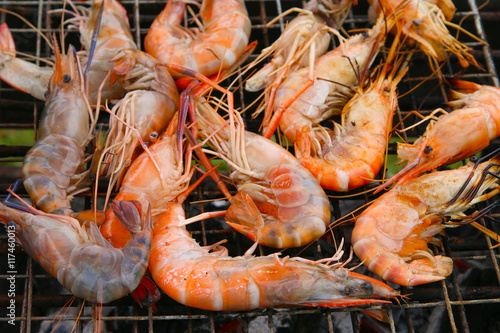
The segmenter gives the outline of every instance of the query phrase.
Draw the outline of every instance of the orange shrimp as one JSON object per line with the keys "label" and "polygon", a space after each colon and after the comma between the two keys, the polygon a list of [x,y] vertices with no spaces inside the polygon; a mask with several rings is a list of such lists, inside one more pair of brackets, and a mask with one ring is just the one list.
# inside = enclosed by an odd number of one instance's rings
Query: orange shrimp
{"label": "orange shrimp", "polygon": [[[334,130],[317,125],[312,130],[305,125],[295,141],[297,159],[317,178],[323,188],[339,191],[348,191],[364,185],[372,181],[379,171],[384,162],[385,151],[391,131],[393,114],[397,106],[397,84],[406,73],[406,69],[399,72],[401,58],[393,66],[392,61],[398,42],[396,41],[389,55],[386,63],[380,70],[378,76],[370,86],[364,90],[360,88],[357,94],[347,103],[342,112],[342,126],[335,124]],[[392,66],[392,73],[387,73]]]}
{"label": "orange shrimp", "polygon": [[[478,85],[473,83],[459,80],[450,80],[460,90],[450,92],[450,97],[457,100],[448,103],[453,107],[459,109],[441,116],[435,121],[430,122],[425,133],[412,144],[398,143],[397,153],[402,163],[408,161],[407,165],[399,172],[380,187],[378,191],[397,181],[403,183],[428,170],[434,169],[442,165],[450,164],[464,159],[477,153],[487,147],[491,141],[500,135],[500,108],[496,105],[500,100],[500,89],[495,87]],[[440,109],[435,111],[445,112]]]}
{"label": "orange shrimp", "polygon": [[123,87],[127,90],[127,94],[113,106],[110,112],[116,116],[110,118],[108,135],[102,151],[106,155],[102,163],[107,171],[106,176],[110,178],[110,183],[114,184],[123,177],[124,172],[136,155],[140,154],[139,143],[141,139],[146,145],[155,142],[168,125],[179,105],[179,94],[174,81],[166,67],[158,64],[157,60],[146,53],[138,50],[122,50],[112,59],[115,63],[113,71]]}
{"label": "orange shrimp", "polygon": [[83,172],[84,154],[83,150],[92,139],[91,131],[90,116],[91,111],[83,85],[82,71],[75,53],[61,54],[56,44],[55,52],[56,59],[55,70],[50,81],[47,100],[41,116],[38,140],[25,156],[22,168],[22,178],[26,189],[35,205],[42,210],[50,213],[68,215],[72,213],[70,202],[73,195],[79,192],[85,183],[87,172]]}
{"label": "orange shrimp", "polygon": [[[311,61],[327,52],[331,39],[331,33],[340,35],[335,29],[340,28],[351,6],[352,0],[310,0],[304,5],[304,9],[292,8],[267,24],[268,27],[281,17],[293,11],[299,12],[298,16],[289,22],[277,41],[262,51],[261,55],[249,66],[250,68],[272,53],[273,59],[245,82],[245,90],[250,91],[258,91],[272,85],[278,87],[288,71],[292,72],[299,68],[309,66]],[[268,97],[267,101],[272,104],[273,100]],[[266,96],[273,93],[269,92]]]}
{"label": "orange shrimp", "polygon": [[301,132],[304,126],[311,128],[339,111],[347,102],[352,93],[346,86],[350,86],[358,84],[366,78],[360,77],[360,73],[364,73],[371,63],[385,41],[386,23],[390,26],[390,22],[386,22],[381,16],[376,25],[366,33],[354,35],[347,40],[341,42],[340,46],[317,59],[314,64],[314,81],[310,80],[309,68],[302,68],[289,74],[277,90],[273,106],[274,114],[268,125],[264,127],[263,136],[270,138],[278,125],[288,139],[295,143],[297,134]]}
{"label": "orange shrimp", "polygon": [[[203,0],[200,11],[201,18],[203,23],[203,28],[187,30],[180,25],[186,8],[186,0],[179,1],[169,0],[165,8],[154,21],[144,41],[145,50],[164,64],[180,65],[200,73],[206,76],[210,76],[233,65],[246,48],[248,44],[251,27],[251,23],[243,0]],[[173,72],[174,78],[178,74]]]}
{"label": "orange shrimp", "polygon": [[153,242],[149,264],[149,268],[155,282],[168,296],[185,305],[213,311],[239,311],[260,308],[269,308],[299,306],[343,307],[382,303],[389,303],[379,298],[396,298],[399,293],[380,281],[367,277],[344,268],[342,264],[327,265],[314,263],[300,258],[287,258],[279,259],[276,254],[263,257],[228,257],[226,249],[217,247],[218,251],[208,252],[217,246],[200,247],[183,226],[184,214],[181,204],[171,202],[167,210],[154,222],[153,233]]}
{"label": "orange shrimp", "polygon": [[[471,64],[479,68],[480,66],[469,52],[471,48],[458,41],[448,30],[447,26],[453,27],[472,36],[458,26],[450,22],[455,12],[455,7],[452,0],[367,0],[370,4],[369,12],[369,16],[373,21],[378,17],[383,10],[386,16],[398,13],[396,26],[401,32],[420,47],[425,54],[429,56],[432,61],[431,63],[434,67],[439,68],[438,62],[442,62],[446,60],[448,51],[453,53],[458,59],[462,67],[467,67]],[[476,40],[480,41],[478,38],[474,37]]]}
{"label": "orange shrimp", "polygon": [[[140,202],[142,206],[150,204],[152,211],[152,216],[153,220],[164,210],[167,203],[173,199],[187,188],[191,177],[189,169],[184,170],[182,161],[179,156],[176,135],[177,115],[176,115],[164,134],[153,144],[149,148],[149,152],[143,152],[140,156],[136,158],[128,169],[115,200],[135,200]],[[122,224],[112,211],[108,211],[106,215],[106,220],[100,229],[103,236],[114,246],[119,248],[125,246],[131,238],[131,234]]]}
{"label": "orange shrimp", "polygon": [[[498,180],[500,154],[483,163],[471,163],[458,169],[430,173],[411,180],[403,185],[398,185],[374,201],[356,220],[352,236],[352,244],[355,253],[368,269],[385,280],[405,286],[412,286],[442,280],[453,271],[453,259],[440,255],[434,256],[429,253],[428,244],[436,234],[444,230],[443,216],[457,217],[476,203],[488,199],[499,191]],[[496,189],[487,192],[492,186]]]}
{"label": "orange shrimp", "polygon": [[[80,31],[80,40],[85,50],[82,54],[82,62],[86,67],[88,57],[90,52],[92,56],[92,62],[88,72],[89,96],[89,100],[94,104],[98,98],[99,89],[109,72],[115,64],[112,60],[121,50],[138,50],[130,30],[126,9],[116,0],[91,0],[91,8],[84,8],[80,7],[81,13],[75,8],[75,17],[66,21],[73,24]],[[125,94],[126,90],[121,84],[113,84],[108,79],[102,88],[101,95],[101,100],[110,100],[120,98]],[[96,44],[93,49],[92,42],[95,27],[98,20],[100,20],[100,26]],[[102,5],[103,7],[101,18],[99,14]]]}
{"label": "orange shrimp", "polygon": [[232,171],[230,177],[236,185],[238,192],[231,200],[231,204],[226,215],[227,222],[234,228],[260,244],[280,248],[296,247],[304,245],[322,236],[330,222],[330,203],[323,190],[313,176],[287,151],[279,145],[261,136],[244,130],[243,122],[239,113],[230,112],[231,120],[229,124],[207,103],[201,97],[197,103],[196,118],[201,137],[206,138],[215,151],[207,151],[224,159]]}
{"label": "orange shrimp", "polygon": [[54,277],[69,291],[76,296],[92,302],[105,303],[124,297],[137,287],[147,268],[152,239],[150,213],[143,221],[140,206],[136,202],[113,202],[112,208],[133,235],[133,239],[122,249],[113,248],[101,235],[97,226],[93,223],[86,223],[82,226],[73,218],[49,214],[35,215],[40,213],[29,206],[29,213],[10,208],[0,203],[0,219],[8,228],[16,233],[16,240],[30,256],[34,259],[50,274]]}

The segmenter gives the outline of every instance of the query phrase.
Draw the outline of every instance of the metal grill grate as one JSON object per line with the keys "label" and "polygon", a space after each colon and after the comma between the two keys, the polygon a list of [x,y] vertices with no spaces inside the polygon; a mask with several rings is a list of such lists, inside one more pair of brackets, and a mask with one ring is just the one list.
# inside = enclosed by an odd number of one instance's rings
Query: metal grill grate
{"label": "metal grill grate", "polygon": [[[475,332],[492,330],[500,326],[500,274],[498,249],[491,249],[491,241],[471,227],[466,226],[454,229],[448,229],[443,244],[444,254],[453,258],[455,265],[454,273],[444,281],[400,290],[409,297],[400,304],[385,305],[390,323],[378,323],[361,313],[359,308],[335,309],[300,308],[296,309],[267,309],[244,312],[209,312],[186,307],[175,302],[164,295],[157,305],[159,311],[138,308],[130,296],[106,305],[102,310],[101,332],[181,332],[280,332],[287,331],[350,332],[383,331],[400,332]],[[10,283],[7,262],[8,237],[2,229],[0,241],[0,327],[25,332],[37,331],[49,333],[61,317],[57,313],[71,298],[55,280],[18,248],[15,253],[15,297],[9,294]],[[26,95],[0,82],[0,199],[5,198],[8,186],[21,175],[19,163],[32,144],[32,135],[43,104]],[[473,54],[485,71],[472,68],[463,71],[454,56],[444,65],[443,72],[447,77],[454,76],[484,84],[500,86],[495,67],[499,63],[500,41],[496,38],[500,27],[500,4],[493,1],[480,9],[484,1],[456,0],[457,12],[453,21],[490,44],[490,48],[460,33],[459,38],[474,49]],[[420,86],[430,73],[426,58],[417,56],[412,62],[411,70],[399,87],[402,93],[415,88],[412,93],[401,98],[395,122],[404,118],[410,110],[418,110],[424,115],[439,107],[444,107],[448,87],[433,77]],[[272,43],[279,35],[290,17],[283,18],[268,29],[264,24],[291,7],[302,7],[302,1],[246,0],[253,27],[251,39],[259,42],[258,51]],[[0,0],[0,7],[20,14],[45,34],[58,31],[59,18],[48,14],[51,9],[62,7],[64,1],[18,1]],[[251,245],[250,241],[229,229],[220,220],[211,220],[191,226],[193,236],[203,245],[212,244],[222,239],[229,239],[231,255],[240,255]],[[51,51],[40,36],[19,19],[0,11],[0,23],[7,22],[13,33],[18,51],[46,59],[50,57]],[[133,34],[140,45],[152,21],[164,6],[164,2],[128,0],[122,2],[128,12]],[[69,331],[74,326],[76,332],[97,331],[96,317],[92,315],[92,308],[84,305],[81,300],[75,300],[57,328],[62,332]],[[353,225],[345,224],[335,228],[333,232],[306,249],[287,250],[284,254],[305,256],[315,258],[326,257],[334,251],[334,241],[344,237],[348,240]],[[185,206],[189,216],[227,203],[222,201],[198,203],[202,200],[222,197],[214,185],[207,181],[190,197],[193,204]],[[372,199],[360,194],[357,198],[332,198],[333,214],[336,219],[346,215]],[[368,27],[367,4],[362,0],[352,11],[343,25],[346,30]],[[8,306],[15,300],[15,326],[9,325]],[[75,205],[88,208],[92,201],[84,195],[75,199]],[[242,92],[240,96],[243,107],[251,103],[256,96]],[[247,118],[249,130],[257,131],[260,121]],[[78,35],[74,32],[68,32],[67,40],[78,46]],[[481,222],[500,234],[500,227],[487,220]],[[416,136],[423,133],[425,125],[417,128],[407,136]],[[413,124],[417,119],[410,116],[404,122],[403,127]],[[500,142],[497,138],[487,150],[498,149]],[[22,132],[26,132],[28,139],[13,140]],[[274,251],[260,246],[260,254],[267,254]],[[389,152],[394,155],[396,146],[390,145]],[[345,245],[348,254],[350,244]],[[369,273],[360,268],[358,272]]]}

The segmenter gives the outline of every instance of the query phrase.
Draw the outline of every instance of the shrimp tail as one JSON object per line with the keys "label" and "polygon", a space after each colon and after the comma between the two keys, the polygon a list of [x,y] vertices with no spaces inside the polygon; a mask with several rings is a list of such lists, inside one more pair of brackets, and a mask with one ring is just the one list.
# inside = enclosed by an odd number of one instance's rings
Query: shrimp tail
{"label": "shrimp tail", "polygon": [[237,231],[245,235],[253,241],[258,241],[260,231],[264,226],[264,222],[259,210],[250,196],[244,192],[239,192],[229,200],[231,204],[226,214],[226,222]]}
{"label": "shrimp tail", "polygon": [[[112,201],[111,206],[113,212],[127,229],[133,234],[137,233],[141,230],[147,229],[151,229],[152,227],[150,218],[146,218],[145,221],[141,221],[142,212],[141,205],[139,201],[134,200],[129,202],[125,201]],[[151,215],[150,214],[150,208],[149,206],[147,216]]]}
{"label": "shrimp tail", "polygon": [[[3,57],[9,57],[16,58],[16,49],[14,40],[11,32],[6,22],[0,25],[0,55],[4,54]],[[20,85],[16,81],[17,76],[9,72],[3,72],[8,70],[8,66],[5,65],[3,59],[0,59],[0,78],[12,87],[20,91],[27,93],[30,93]]]}
{"label": "shrimp tail", "polygon": [[469,95],[481,89],[481,85],[471,82],[462,80],[454,79],[448,79],[449,83],[456,89],[450,90],[448,94],[449,102],[445,105],[452,107],[453,109],[457,109],[462,108],[467,106],[465,101]]}
{"label": "shrimp tail", "polygon": [[[132,233],[133,237],[122,250],[126,255],[129,260],[123,262],[122,271],[125,278],[130,277],[129,284],[132,296],[141,306],[149,305],[159,299],[159,292],[149,278],[147,278],[144,274],[147,269],[147,264],[152,242],[152,233],[151,208],[149,205],[145,220],[142,219],[142,211],[140,202],[135,200],[129,201],[119,201],[115,200],[110,204],[113,212],[124,226]],[[148,252],[145,262],[133,258],[137,257],[141,257],[145,256],[144,251]],[[142,272],[141,280],[137,283],[135,277]],[[140,244],[140,250],[137,248]]]}
{"label": "shrimp tail", "polygon": [[15,43],[12,35],[9,28],[8,27],[7,23],[4,23],[0,25],[0,48],[3,52],[7,52],[11,55],[10,56],[14,57],[16,56],[16,52]]}
{"label": "shrimp tail", "polygon": [[457,88],[459,92],[464,93],[472,93],[480,89],[481,89],[481,85],[472,82],[456,79],[448,79],[448,81],[453,87]]}
{"label": "shrimp tail", "polygon": [[161,294],[156,284],[151,280],[151,278],[146,275],[144,275],[141,281],[136,289],[131,292],[131,295],[135,301],[139,304],[141,308],[145,307],[152,306],[153,311],[156,312],[156,308],[155,303],[160,300]]}

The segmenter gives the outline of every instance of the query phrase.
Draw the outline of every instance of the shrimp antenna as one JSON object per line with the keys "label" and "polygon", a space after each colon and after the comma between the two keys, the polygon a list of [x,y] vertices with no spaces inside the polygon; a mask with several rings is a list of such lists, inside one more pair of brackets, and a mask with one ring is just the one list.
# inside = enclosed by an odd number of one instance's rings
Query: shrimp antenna
{"label": "shrimp antenna", "polygon": [[480,186],[485,180],[487,176],[491,176],[500,180],[500,175],[497,173],[488,170],[491,168],[500,166],[500,164],[495,163],[491,163],[483,170],[481,178],[478,183],[478,185],[473,187],[466,196],[464,196],[463,200],[466,201],[472,201],[472,200],[476,195],[480,188]]}
{"label": "shrimp antenna", "polygon": [[100,8],[99,11],[96,22],[95,21],[94,31],[90,48],[89,53],[87,65],[85,70],[85,74],[89,73],[90,67],[97,42],[98,36],[100,30],[103,12],[103,9],[105,4],[105,0],[103,0]]}
{"label": "shrimp antenna", "polygon": [[179,157],[183,156],[182,155],[182,138],[184,130],[184,126],[186,121],[188,111],[190,107],[190,103],[192,99],[192,95],[195,89],[197,89],[200,85],[200,81],[194,78],[185,90],[181,93],[179,105],[179,118],[177,126],[177,140]]}
{"label": "shrimp antenna", "polygon": [[355,61],[357,66],[357,70],[352,62],[351,58],[347,56],[342,56],[348,60],[351,67],[355,75],[359,85],[361,84],[360,69],[356,59],[354,57],[354,61]]}
{"label": "shrimp antenna", "polygon": [[477,212],[473,213],[471,216],[471,218],[459,224],[469,224],[476,221],[481,218],[486,216],[488,212],[489,212],[495,207],[500,205],[500,201],[496,200],[491,204]]}
{"label": "shrimp antenna", "polygon": [[[446,205],[450,205],[457,201],[463,192],[470,182],[474,174],[474,172],[477,168],[479,164],[487,160],[493,156],[496,155],[500,156],[500,148],[480,158],[473,156],[470,159],[470,161],[475,163],[473,169],[464,183],[460,189],[457,193]],[[486,167],[483,171],[483,175],[480,182],[482,183],[488,174],[492,176],[500,179],[500,176],[487,170],[494,166],[499,166],[493,163]],[[473,195],[474,197],[480,187],[478,187],[467,196]]]}
{"label": "shrimp antenna", "polygon": [[42,38],[44,38],[47,43],[52,50],[54,51],[54,47],[51,42],[49,38],[45,35],[36,27],[30,22],[25,18],[19,14],[16,13],[8,10],[6,9],[0,8],[0,12],[4,12],[8,14],[12,15],[20,19],[31,28],[37,32]]}

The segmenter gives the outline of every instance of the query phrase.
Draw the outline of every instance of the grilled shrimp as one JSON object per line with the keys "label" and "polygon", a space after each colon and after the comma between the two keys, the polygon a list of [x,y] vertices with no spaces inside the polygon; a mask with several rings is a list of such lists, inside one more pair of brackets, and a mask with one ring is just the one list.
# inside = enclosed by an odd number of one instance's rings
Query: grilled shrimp
{"label": "grilled shrimp", "polygon": [[277,90],[273,106],[274,114],[269,124],[264,129],[263,135],[267,138],[271,137],[279,123],[280,128],[287,138],[295,143],[297,134],[306,126],[310,128],[329,118],[345,105],[352,94],[348,86],[359,84],[360,76],[371,64],[375,56],[383,45],[385,38],[386,23],[390,26],[390,22],[386,22],[381,16],[376,25],[366,33],[354,35],[347,40],[342,42],[340,46],[318,58],[314,64],[314,83],[304,91],[301,90],[309,85],[309,68],[303,68],[289,74]]}
{"label": "grilled shrimp", "polygon": [[[108,153],[104,162],[107,170],[107,176],[111,178],[113,184],[117,179],[121,179],[125,170],[130,164],[134,157],[134,152],[140,152],[138,148],[140,139],[147,144],[155,142],[168,125],[178,107],[179,101],[179,95],[176,85],[165,66],[158,65],[157,61],[149,55],[138,50],[122,50],[112,59],[115,63],[113,71],[118,76],[122,86],[128,91],[124,98],[118,101],[110,111],[118,117],[110,117],[110,128],[103,151]],[[125,127],[124,123],[130,125]]]}
{"label": "grilled shrimp", "polygon": [[378,298],[396,298],[399,293],[380,281],[344,269],[341,264],[330,266],[309,263],[299,258],[281,259],[272,255],[264,257],[229,257],[225,249],[208,253],[213,247],[200,247],[181,224],[184,219],[184,212],[180,203],[171,203],[166,211],[154,222],[153,233],[153,242],[149,264],[149,268],[154,280],[163,291],[180,303],[202,309],[218,311],[237,311],[268,307],[313,306],[338,307],[389,302]]}
{"label": "grilled shrimp", "polygon": [[[370,86],[364,90],[360,88],[358,92],[348,103],[342,111],[342,126],[336,124],[334,131],[318,125],[311,129],[305,126],[299,134],[295,143],[297,160],[317,178],[323,188],[339,191],[348,191],[366,184],[373,180],[384,163],[385,152],[392,126],[393,114],[397,106],[397,85],[406,72],[406,69],[397,74],[399,65],[395,63],[390,74],[388,72],[392,56],[389,54],[387,62],[380,70],[378,76]],[[396,51],[396,44],[391,51]]]}
{"label": "grilled shrimp", "polygon": [[39,127],[38,140],[25,156],[22,168],[22,178],[26,189],[35,205],[42,210],[49,213],[67,215],[72,213],[70,202],[72,197],[82,186],[86,178],[86,172],[82,172],[82,165],[84,161],[84,149],[91,139],[89,115],[91,111],[83,85],[78,59],[74,59],[76,53],[60,54],[57,45],[55,51],[56,60],[55,69],[50,81],[47,99],[42,113]]}
{"label": "grilled shrimp", "polygon": [[140,205],[123,201],[112,204],[113,209],[133,235],[133,239],[122,249],[113,248],[101,235],[95,223],[89,223],[82,226],[74,218],[51,215],[35,215],[10,208],[0,203],[0,220],[6,224],[13,220],[17,240],[24,250],[44,268],[48,273],[57,278],[60,283],[69,291],[76,296],[92,302],[105,303],[118,299],[128,294],[137,287],[146,270],[148,261],[152,238],[151,231],[151,223],[148,212],[146,220],[141,220],[141,212]]}
{"label": "grilled shrimp", "polygon": [[[269,47],[263,50],[261,54],[255,61],[257,64],[263,58],[272,53],[274,58],[260,70],[247,80],[244,88],[248,91],[258,91],[268,86],[272,85],[277,87],[288,71],[292,72],[297,68],[309,66],[311,55],[313,60],[327,52],[330,42],[332,33],[339,34],[333,30],[340,28],[351,6],[352,0],[310,0],[304,5],[304,9],[295,8],[292,10],[300,12],[295,19],[290,21],[281,35],[278,40]],[[267,24],[272,24],[274,20]]]}
{"label": "grilled shrimp", "polygon": [[[176,135],[177,115],[174,120],[170,123],[165,133],[153,144],[149,148],[149,152],[144,152],[136,158],[128,169],[115,200],[135,200],[140,202],[142,206],[149,204],[151,205],[153,220],[165,209],[167,203],[172,200],[189,186],[190,177],[189,170],[184,170],[182,160],[179,159]],[[105,223],[101,227],[101,233],[114,247],[124,247],[131,238],[129,231],[122,224],[117,217],[112,211],[108,210]]]}
{"label": "grilled shrimp", "polygon": [[436,68],[440,68],[436,62],[442,62],[446,60],[448,51],[456,55],[462,67],[467,67],[471,64],[477,67],[480,67],[472,55],[468,53],[470,48],[457,40],[448,30],[446,26],[451,26],[463,30],[458,26],[449,22],[453,18],[455,11],[455,7],[452,0],[367,0],[370,4],[369,12],[369,16],[373,21],[378,17],[382,11],[388,16],[394,14],[398,15],[396,26],[401,32],[420,47],[424,53],[432,59]]}
{"label": "grilled shrimp", "polygon": [[412,144],[399,143],[397,151],[401,163],[408,161],[407,165],[380,188],[385,187],[397,181],[404,182],[428,170],[456,162],[475,154],[488,146],[491,141],[500,135],[500,109],[497,104],[500,100],[500,88],[479,85],[474,83],[458,80],[450,80],[459,90],[450,92],[450,99],[456,99],[448,104],[457,109],[440,117],[435,121],[430,122],[425,133]]}
{"label": "grilled shrimp", "polygon": [[[96,104],[98,92],[100,86],[114,65],[112,59],[121,50],[136,50],[137,48],[130,31],[129,24],[126,11],[117,0],[93,0],[90,8],[80,8],[73,13],[75,17],[67,21],[72,24],[80,31],[80,40],[85,50],[79,53],[83,67],[87,66],[91,50],[93,50],[91,65],[88,72],[88,97],[91,104]],[[10,31],[5,23],[0,26],[0,78],[15,88],[25,92],[40,100],[45,100],[48,82],[54,68],[41,67],[27,61],[15,58],[15,46]],[[104,100],[121,98],[127,91],[119,84],[107,84],[103,85],[101,98]],[[98,37],[94,47],[91,46],[96,21],[99,17],[99,10],[104,2]]]}
{"label": "grilled shrimp", "polygon": [[[412,286],[442,280],[452,272],[454,262],[448,257],[431,255],[427,245],[435,235],[444,229],[443,216],[457,217],[476,203],[487,199],[498,192],[498,179],[500,156],[496,155],[488,161],[475,164],[471,163],[458,169],[430,173],[411,180],[403,185],[398,185],[374,201],[356,220],[352,236],[352,244],[355,253],[368,269],[384,280],[406,286]],[[493,191],[485,192],[492,187],[496,187]],[[497,173],[496,177],[488,173]]]}
{"label": "grilled shrimp", "polygon": [[225,160],[232,171],[230,177],[238,188],[238,192],[231,200],[231,204],[225,218],[231,226],[258,243],[279,248],[295,247],[307,244],[323,235],[330,221],[330,206],[328,198],[314,177],[287,151],[277,144],[256,134],[245,131],[239,113],[230,114],[232,120],[228,126],[211,106],[200,98],[197,107],[197,122],[200,129],[200,136],[208,139],[215,152],[211,151]]}
{"label": "grilled shrimp", "polygon": [[[200,11],[201,20],[204,26],[199,29],[185,29],[180,25],[183,18],[188,1],[184,0],[179,1],[169,0],[165,8],[154,21],[144,41],[145,50],[164,64],[173,64],[185,67],[207,76],[214,74],[233,65],[246,48],[248,44],[251,27],[251,23],[243,0],[203,0]],[[174,77],[177,73],[171,72]]]}

